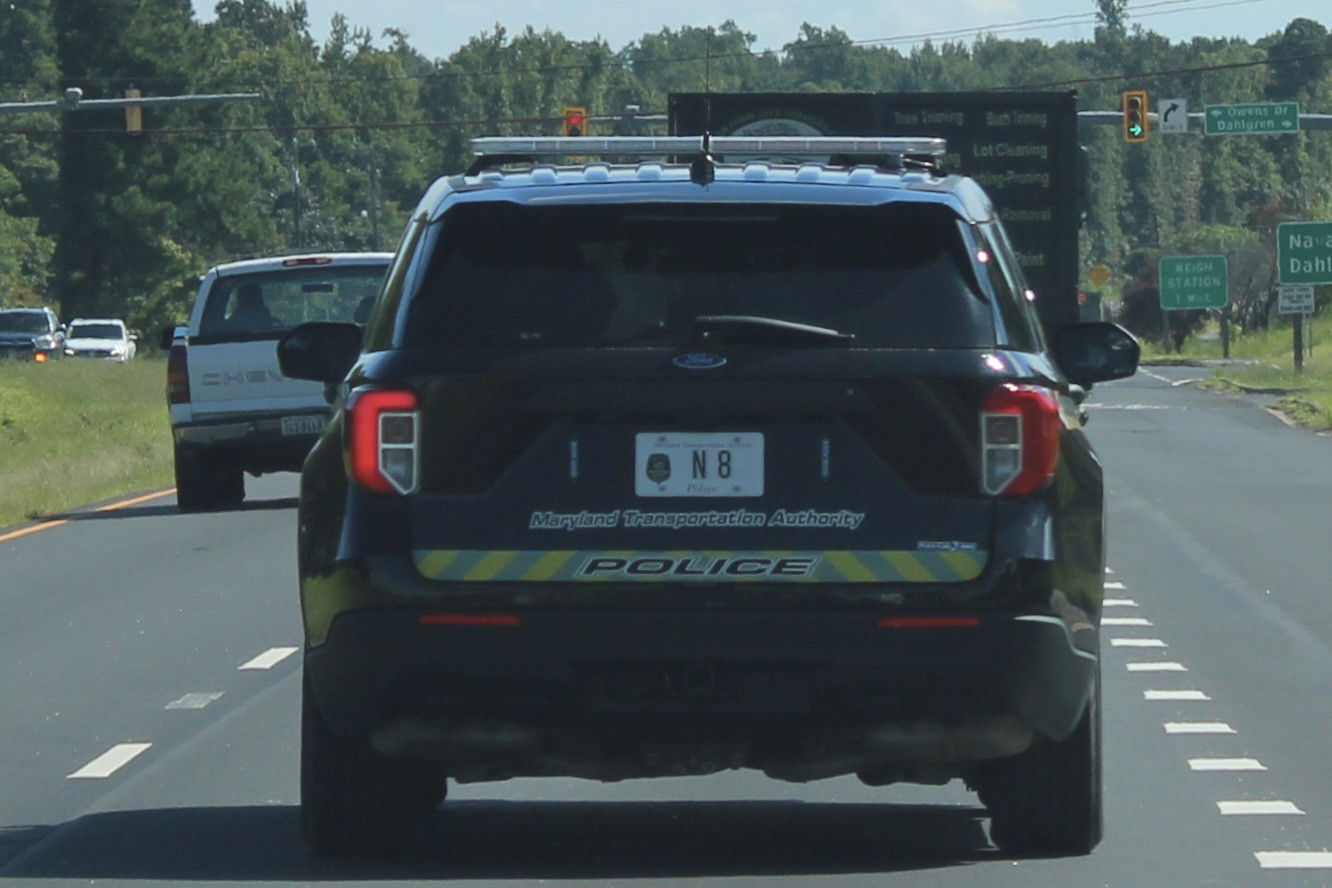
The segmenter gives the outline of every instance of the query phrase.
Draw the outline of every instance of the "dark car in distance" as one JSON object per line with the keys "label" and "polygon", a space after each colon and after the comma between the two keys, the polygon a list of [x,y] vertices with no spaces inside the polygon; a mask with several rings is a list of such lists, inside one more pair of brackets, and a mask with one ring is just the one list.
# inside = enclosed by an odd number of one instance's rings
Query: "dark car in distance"
{"label": "dark car in distance", "polygon": [[964,779],[990,811],[992,841],[1008,854],[1087,854],[1101,838],[1099,628],[1105,558],[1102,470],[1083,430],[1086,388],[1136,371],[1138,342],[1112,323],[1078,325],[1045,335],[1005,233],[981,187],[935,168],[940,140],[674,138],[478,140],[473,169],[435,182],[414,212],[368,327],[328,323],[297,326],[277,346],[284,375],[340,385],[343,397],[302,470],[297,551],[305,630],[301,794],[303,836],[316,851],[332,854],[387,852],[445,798],[447,783],[566,775],[607,781],[748,769],[796,782],[853,774],[869,785]]}
{"label": "dark car in distance", "polygon": [[9,358],[40,363],[58,359],[63,356],[65,344],[65,329],[54,312],[48,308],[40,307],[34,308],[21,307],[0,309],[0,359]]}

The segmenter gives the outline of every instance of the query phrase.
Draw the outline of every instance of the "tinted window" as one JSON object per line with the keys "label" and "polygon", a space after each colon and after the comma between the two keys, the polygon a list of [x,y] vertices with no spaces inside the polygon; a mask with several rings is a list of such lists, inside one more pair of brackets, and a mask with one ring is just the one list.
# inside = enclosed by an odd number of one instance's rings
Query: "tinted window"
{"label": "tinted window", "polygon": [[86,323],[71,325],[67,334],[69,338],[124,339],[126,334],[123,328],[115,324]]}
{"label": "tinted window", "polygon": [[533,207],[496,202],[461,204],[447,211],[430,242],[433,253],[421,285],[412,300],[403,334],[406,347],[512,347],[657,345],[686,342],[699,315],[749,315],[828,327],[855,335],[856,347],[993,347],[995,339],[990,307],[978,291],[960,220],[943,206],[905,203],[874,207],[755,204],[630,204]]}
{"label": "tinted window", "polygon": [[361,320],[377,294],[384,276],[385,265],[321,266],[218,277],[210,290],[197,338],[277,338],[281,332],[305,321],[344,321]]}
{"label": "tinted window", "polygon": [[0,332],[43,334],[49,332],[51,328],[45,314],[39,311],[14,311],[10,312],[0,312]]}

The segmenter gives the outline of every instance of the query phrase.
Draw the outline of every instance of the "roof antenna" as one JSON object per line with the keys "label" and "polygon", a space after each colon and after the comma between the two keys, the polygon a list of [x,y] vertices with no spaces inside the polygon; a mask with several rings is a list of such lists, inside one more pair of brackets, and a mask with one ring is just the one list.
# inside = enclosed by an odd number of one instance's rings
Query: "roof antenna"
{"label": "roof antenna", "polygon": [[705,132],[702,137],[701,153],[690,162],[690,182],[704,187],[711,184],[715,181],[715,163],[710,150],[710,133]]}

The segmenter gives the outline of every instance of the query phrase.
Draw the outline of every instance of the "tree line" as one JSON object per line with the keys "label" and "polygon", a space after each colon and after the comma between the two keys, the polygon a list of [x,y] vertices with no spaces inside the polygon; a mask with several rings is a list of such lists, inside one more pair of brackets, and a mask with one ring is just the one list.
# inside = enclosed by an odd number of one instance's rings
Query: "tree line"
{"label": "tree line", "polygon": [[[1116,110],[1124,89],[1148,89],[1152,97],[1186,96],[1192,107],[1256,101],[1298,101],[1303,112],[1332,111],[1332,36],[1314,19],[1273,22],[1270,35],[1257,40],[1201,37],[1179,43],[1135,25],[1125,0],[1098,0],[1095,37],[1084,41],[1011,40],[989,35],[899,49],[853,41],[841,29],[807,24],[780,50],[755,50],[756,38],[734,22],[649,33],[623,47],[529,28],[514,34],[499,26],[468,39],[447,58],[428,59],[398,30],[374,35],[337,14],[323,43],[313,39],[304,1],[220,0],[209,23],[195,20],[189,0],[29,0],[0,6],[0,102],[51,99],[76,86],[86,99],[122,97],[129,88],[150,96],[259,92],[263,100],[144,110],[142,132],[129,132],[120,110],[0,115],[0,305],[52,303],[63,316],[121,316],[149,332],[184,316],[197,275],[217,261],[296,250],[392,249],[421,191],[437,176],[465,168],[473,136],[559,133],[561,108],[574,104],[615,120],[594,124],[594,132],[630,134],[663,130],[623,112],[664,113],[670,92],[896,92],[1076,88],[1081,110]],[[1090,162],[1090,203],[1082,235],[1082,263],[1112,268],[1134,323],[1147,333],[1160,328],[1160,314],[1152,315],[1156,257],[1171,252],[1227,253],[1231,258],[1235,320],[1248,329],[1268,324],[1275,298],[1275,226],[1286,219],[1332,219],[1332,132],[1214,138],[1191,134],[1126,145],[1117,127],[1095,127],[1083,139]]]}

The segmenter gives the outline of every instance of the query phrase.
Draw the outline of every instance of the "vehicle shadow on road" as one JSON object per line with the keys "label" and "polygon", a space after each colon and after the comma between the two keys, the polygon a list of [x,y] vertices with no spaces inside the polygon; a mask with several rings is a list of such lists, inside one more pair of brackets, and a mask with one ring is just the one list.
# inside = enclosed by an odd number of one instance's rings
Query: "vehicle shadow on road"
{"label": "vehicle shadow on road", "polygon": [[[108,509],[96,509],[43,515],[38,523],[65,521],[115,520],[137,518],[172,516],[183,514],[173,500],[149,505],[139,505]],[[248,499],[236,505],[216,508],[214,512],[276,511],[298,508],[299,502],[298,497],[277,497],[270,499]]]}
{"label": "vehicle shadow on road", "polygon": [[319,881],[486,878],[539,879],[673,878],[850,874],[930,869],[996,859],[982,828],[982,809],[965,807],[753,801],[725,802],[535,802],[469,801],[448,804],[416,835],[406,838],[401,855],[381,860],[332,860],[313,857],[299,840],[299,809],[288,806],[154,809],[91,814],[49,831],[34,832],[39,838],[0,869],[0,878],[261,881]]}

